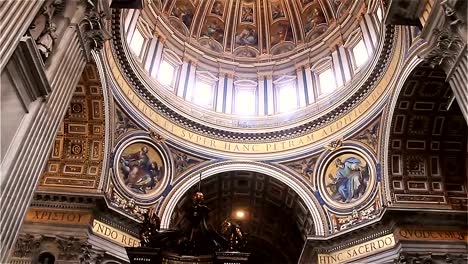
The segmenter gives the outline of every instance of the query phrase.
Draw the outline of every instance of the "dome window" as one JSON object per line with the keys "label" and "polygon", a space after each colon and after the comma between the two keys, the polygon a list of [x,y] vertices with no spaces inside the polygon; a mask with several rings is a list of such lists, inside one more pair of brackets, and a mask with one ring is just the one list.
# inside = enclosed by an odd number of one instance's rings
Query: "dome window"
{"label": "dome window", "polygon": [[298,98],[296,84],[296,76],[283,76],[273,82],[276,88],[276,107],[278,113],[282,113],[296,109],[298,106]]}
{"label": "dome window", "polygon": [[234,82],[235,89],[234,104],[234,110],[235,114],[248,116],[255,115],[257,107],[256,106],[256,93],[257,83],[253,81],[249,80],[241,80]]}
{"label": "dome window", "polygon": [[352,56],[354,60],[354,63],[355,69],[359,68],[364,65],[367,61],[369,57],[364,41],[361,39],[352,49]]}
{"label": "dome window", "polygon": [[193,97],[193,102],[198,105],[204,107],[210,108],[213,107],[213,85],[201,80],[197,80]]}
{"label": "dome window", "polygon": [[141,56],[141,52],[143,48],[143,45],[145,41],[145,39],[141,33],[137,28],[134,32],[129,44],[132,51],[139,57]]}
{"label": "dome window", "polygon": [[158,74],[157,79],[162,85],[172,88],[174,83],[175,67],[175,66],[165,60],[163,60],[160,65]]}
{"label": "dome window", "polygon": [[235,97],[236,102],[235,109],[236,114],[243,115],[254,115],[255,113],[255,91],[252,89],[239,89],[236,94],[236,99]]}
{"label": "dome window", "polygon": [[378,20],[381,22],[382,22],[383,15],[381,7],[379,6],[376,12]]}
{"label": "dome window", "polygon": [[297,97],[296,86],[295,88],[293,84],[288,86],[284,86],[279,88],[278,95],[278,108],[279,112],[286,112],[297,108]]}
{"label": "dome window", "polygon": [[319,74],[318,76],[320,89],[320,93],[321,95],[328,94],[332,92],[337,88],[336,86],[336,82],[334,74],[331,68],[329,68]]}

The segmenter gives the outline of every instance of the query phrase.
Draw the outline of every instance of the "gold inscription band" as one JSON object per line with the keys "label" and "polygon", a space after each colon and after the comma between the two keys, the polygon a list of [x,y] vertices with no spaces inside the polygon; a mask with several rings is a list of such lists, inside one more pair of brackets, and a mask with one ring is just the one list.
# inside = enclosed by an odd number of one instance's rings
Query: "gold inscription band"
{"label": "gold inscription band", "polygon": [[394,234],[390,234],[379,238],[375,239],[355,246],[332,253],[328,254],[318,254],[318,264],[329,264],[342,263],[374,254],[394,247],[395,243]]}
{"label": "gold inscription band", "polygon": [[124,247],[139,247],[140,245],[140,240],[135,237],[130,235],[115,228],[99,221],[94,219],[92,229],[94,234],[96,234],[106,239],[116,243]]}
{"label": "gold inscription band", "polygon": [[87,212],[75,211],[54,210],[46,209],[30,208],[26,216],[25,221],[30,222],[55,223],[71,224],[80,225],[86,225],[90,223],[91,218],[91,214]]}
{"label": "gold inscription band", "polygon": [[107,60],[113,75],[124,96],[148,119],[169,133],[182,139],[200,146],[224,152],[249,154],[262,154],[286,151],[300,148],[321,140],[336,132],[345,128],[369,111],[376,101],[380,98],[387,88],[390,82],[398,64],[401,51],[400,43],[395,49],[395,53],[387,71],[377,86],[366,99],[350,112],[329,125],[311,133],[292,139],[270,143],[233,143],[211,138],[189,131],[165,118],[146,104],[133,90],[122,75],[116,63],[111,50],[110,44],[106,43],[106,48]]}
{"label": "gold inscription band", "polygon": [[423,229],[403,227],[398,229],[394,232],[398,240],[423,240],[428,241],[426,240],[439,241],[468,241],[468,231],[457,231],[452,230],[452,231],[432,229]]}

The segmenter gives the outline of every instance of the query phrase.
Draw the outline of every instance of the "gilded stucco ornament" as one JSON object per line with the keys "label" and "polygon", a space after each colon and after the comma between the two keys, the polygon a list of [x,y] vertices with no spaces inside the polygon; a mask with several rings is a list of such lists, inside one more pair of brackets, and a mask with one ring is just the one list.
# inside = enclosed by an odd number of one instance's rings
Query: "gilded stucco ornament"
{"label": "gilded stucco ornament", "polygon": [[436,45],[434,49],[424,58],[433,67],[440,66],[447,72],[449,72],[455,64],[459,56],[464,49],[465,44],[460,36],[449,29],[446,28],[442,30],[436,29],[434,31],[436,36]]}
{"label": "gilded stucco ornament", "polygon": [[441,66],[447,74],[449,73],[456,64],[458,59],[466,49],[466,43],[461,34],[466,34],[466,25],[463,20],[463,16],[458,13],[457,7],[461,9],[467,9],[461,6],[463,1],[451,0],[443,0],[441,5],[445,15],[445,20],[442,29],[435,29],[434,33],[436,41],[433,50],[424,58],[432,67]]}

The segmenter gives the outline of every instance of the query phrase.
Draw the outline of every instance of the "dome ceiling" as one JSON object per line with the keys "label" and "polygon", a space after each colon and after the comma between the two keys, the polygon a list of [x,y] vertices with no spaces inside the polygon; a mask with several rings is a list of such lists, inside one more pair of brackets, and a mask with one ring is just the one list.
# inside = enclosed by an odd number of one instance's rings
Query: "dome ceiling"
{"label": "dome ceiling", "polygon": [[232,53],[237,57],[254,57],[268,55],[275,55],[310,46],[306,44],[317,42],[324,33],[334,28],[347,18],[353,3],[358,4],[363,2],[346,0],[337,1],[327,0],[212,0],[205,1],[195,0],[166,0],[158,3],[154,3],[164,19],[174,30],[176,34],[190,39],[191,44],[196,43],[205,49],[221,53],[225,55]]}

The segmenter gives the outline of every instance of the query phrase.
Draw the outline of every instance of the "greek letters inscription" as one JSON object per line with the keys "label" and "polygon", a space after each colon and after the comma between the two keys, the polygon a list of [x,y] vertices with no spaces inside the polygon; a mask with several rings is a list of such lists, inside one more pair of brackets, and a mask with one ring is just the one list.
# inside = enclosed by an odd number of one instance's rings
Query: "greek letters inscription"
{"label": "greek letters inscription", "polygon": [[39,222],[52,222],[57,223],[80,224],[85,224],[89,223],[90,218],[90,214],[86,212],[70,211],[59,211],[47,210],[37,209],[31,208],[27,214],[26,221]]}

